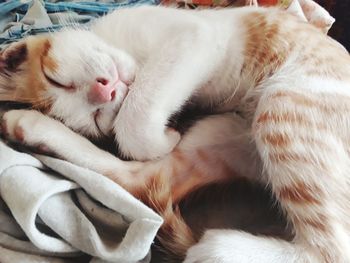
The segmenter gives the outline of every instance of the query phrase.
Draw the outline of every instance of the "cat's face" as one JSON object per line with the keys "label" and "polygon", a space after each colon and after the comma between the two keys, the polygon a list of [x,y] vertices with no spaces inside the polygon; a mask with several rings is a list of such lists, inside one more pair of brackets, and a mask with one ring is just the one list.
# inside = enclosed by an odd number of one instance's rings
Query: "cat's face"
{"label": "cat's face", "polygon": [[110,47],[88,31],[70,30],[43,36],[30,37],[20,42],[11,45],[0,54],[0,101],[6,101],[25,102],[31,104],[35,108],[61,120],[68,126],[81,133],[94,137],[104,134],[110,134],[113,121],[128,91],[128,86],[133,82],[135,75],[135,64],[132,58],[124,52]]}

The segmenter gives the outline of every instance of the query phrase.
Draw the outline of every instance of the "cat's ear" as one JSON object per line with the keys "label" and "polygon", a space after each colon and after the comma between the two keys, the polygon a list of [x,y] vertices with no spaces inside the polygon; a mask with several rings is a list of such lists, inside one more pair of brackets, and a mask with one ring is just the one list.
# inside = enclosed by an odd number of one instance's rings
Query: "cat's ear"
{"label": "cat's ear", "polygon": [[19,42],[11,44],[6,48],[0,52],[0,101],[16,101],[16,91],[17,87],[12,78],[12,75],[15,74],[18,68],[28,57],[28,53],[27,46],[25,42]]}
{"label": "cat's ear", "polygon": [[24,42],[18,42],[16,43],[10,44],[6,49],[0,52],[0,72],[5,70],[8,71],[15,71],[18,67],[20,65],[26,60],[28,56],[28,52],[26,43]]}

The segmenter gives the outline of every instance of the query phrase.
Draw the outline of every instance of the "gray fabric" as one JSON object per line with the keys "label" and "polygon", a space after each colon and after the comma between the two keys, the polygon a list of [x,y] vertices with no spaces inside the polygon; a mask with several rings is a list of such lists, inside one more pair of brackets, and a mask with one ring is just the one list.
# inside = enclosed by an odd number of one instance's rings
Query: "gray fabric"
{"label": "gray fabric", "polygon": [[73,259],[79,257],[83,253],[93,256],[90,262],[98,263],[107,262],[137,262],[144,258],[144,262],[150,262],[149,250],[157,231],[162,223],[162,218],[140,202],[119,186],[104,176],[61,160],[45,156],[34,156],[16,151],[0,140],[0,262],[78,262]]}

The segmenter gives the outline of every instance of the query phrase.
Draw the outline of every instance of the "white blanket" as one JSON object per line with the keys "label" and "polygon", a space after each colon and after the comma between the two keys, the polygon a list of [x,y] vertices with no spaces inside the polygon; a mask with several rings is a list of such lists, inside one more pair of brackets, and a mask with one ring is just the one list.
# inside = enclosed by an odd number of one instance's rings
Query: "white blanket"
{"label": "white blanket", "polygon": [[[34,156],[16,151],[6,145],[0,140],[0,263],[27,262],[123,262],[150,262],[150,248],[157,231],[162,223],[162,218],[140,202],[119,186],[104,176],[61,160],[45,156]],[[87,253],[92,257],[80,256]]]}

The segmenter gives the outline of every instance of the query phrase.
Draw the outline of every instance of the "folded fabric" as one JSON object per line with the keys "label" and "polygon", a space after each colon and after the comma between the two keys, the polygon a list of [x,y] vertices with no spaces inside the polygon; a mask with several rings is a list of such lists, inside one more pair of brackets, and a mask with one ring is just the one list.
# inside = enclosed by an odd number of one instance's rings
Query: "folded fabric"
{"label": "folded fabric", "polygon": [[0,0],[0,50],[10,43],[18,40],[28,35],[33,35],[42,33],[55,31],[67,26],[81,24],[87,25],[93,19],[116,9],[125,7],[149,4],[150,5],[159,4],[158,0],[109,0],[101,1],[97,0],[81,1],[77,2],[73,1],[62,1],[22,0],[12,0],[6,1]]}
{"label": "folded fabric", "polygon": [[0,140],[0,262],[69,262],[77,262],[83,253],[92,256],[84,258],[84,262],[118,262],[122,263],[133,262],[149,262],[150,258],[149,249],[162,222],[162,218],[108,178],[91,171],[61,160],[45,156],[34,156],[16,151]]}

